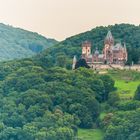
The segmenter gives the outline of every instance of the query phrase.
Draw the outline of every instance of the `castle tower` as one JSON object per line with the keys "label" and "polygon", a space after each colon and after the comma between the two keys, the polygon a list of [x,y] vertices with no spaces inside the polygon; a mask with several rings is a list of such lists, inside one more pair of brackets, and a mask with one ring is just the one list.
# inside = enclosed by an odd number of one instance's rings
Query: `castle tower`
{"label": "castle tower", "polygon": [[113,46],[114,44],[114,39],[112,35],[111,31],[108,31],[107,35],[104,41],[105,46],[106,45]]}
{"label": "castle tower", "polygon": [[114,45],[114,39],[112,35],[111,31],[108,31],[107,35],[104,41],[104,45],[105,44],[103,51],[105,64],[106,63],[111,64],[113,61],[113,56],[112,49]]}
{"label": "castle tower", "polygon": [[73,59],[72,70],[74,70],[77,62],[77,59],[75,55]]}
{"label": "castle tower", "polygon": [[82,42],[82,57],[85,58],[91,54],[91,42],[87,41],[86,40],[83,44]]}

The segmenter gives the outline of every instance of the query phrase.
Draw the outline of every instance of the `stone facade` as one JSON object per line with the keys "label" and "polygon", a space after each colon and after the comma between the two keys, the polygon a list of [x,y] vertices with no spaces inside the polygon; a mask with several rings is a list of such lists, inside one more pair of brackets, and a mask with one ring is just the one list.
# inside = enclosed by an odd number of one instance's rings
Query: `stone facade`
{"label": "stone facade", "polygon": [[128,58],[127,58],[128,56],[126,47],[125,42],[123,46],[121,43],[114,44],[114,39],[110,31],[109,31],[104,41],[104,48],[102,52],[103,53],[99,53],[98,49],[97,47],[94,53],[92,53],[91,48],[92,44],[88,41],[86,41],[83,43],[82,44],[82,59],[83,57],[90,66],[92,66],[90,65],[103,64],[109,64],[124,65]]}

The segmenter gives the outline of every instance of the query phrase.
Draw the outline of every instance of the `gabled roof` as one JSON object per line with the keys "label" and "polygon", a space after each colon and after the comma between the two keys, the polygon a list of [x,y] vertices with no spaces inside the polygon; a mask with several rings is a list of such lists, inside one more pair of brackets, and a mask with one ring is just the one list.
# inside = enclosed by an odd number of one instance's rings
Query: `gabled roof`
{"label": "gabled roof", "polygon": [[116,50],[117,51],[123,49],[123,47],[121,43],[118,43],[114,46],[113,46],[112,50]]}

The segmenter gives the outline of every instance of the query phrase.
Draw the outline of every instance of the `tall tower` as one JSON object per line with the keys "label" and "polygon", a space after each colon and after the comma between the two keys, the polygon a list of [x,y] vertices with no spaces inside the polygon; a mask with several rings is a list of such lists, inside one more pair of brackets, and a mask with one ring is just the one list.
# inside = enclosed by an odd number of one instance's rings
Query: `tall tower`
{"label": "tall tower", "polygon": [[104,57],[105,62],[111,64],[113,61],[113,57],[112,48],[114,45],[114,39],[111,32],[112,31],[108,31],[107,35],[104,41],[105,46],[104,47],[103,51]]}
{"label": "tall tower", "polygon": [[124,45],[124,53],[123,56],[126,63],[128,59],[128,54],[125,42]]}
{"label": "tall tower", "polygon": [[75,55],[73,59],[72,70],[74,70],[77,62],[77,59]]}
{"label": "tall tower", "polygon": [[91,54],[91,42],[87,41],[86,40],[83,44],[82,42],[82,57],[85,58]]}

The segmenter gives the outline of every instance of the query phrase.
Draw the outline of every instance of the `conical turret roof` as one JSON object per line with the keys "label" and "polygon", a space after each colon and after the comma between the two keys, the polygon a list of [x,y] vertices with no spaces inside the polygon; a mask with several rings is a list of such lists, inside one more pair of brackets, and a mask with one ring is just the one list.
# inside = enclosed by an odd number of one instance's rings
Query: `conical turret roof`
{"label": "conical turret roof", "polygon": [[114,45],[114,39],[112,35],[111,31],[108,31],[107,35],[105,39],[105,44]]}

